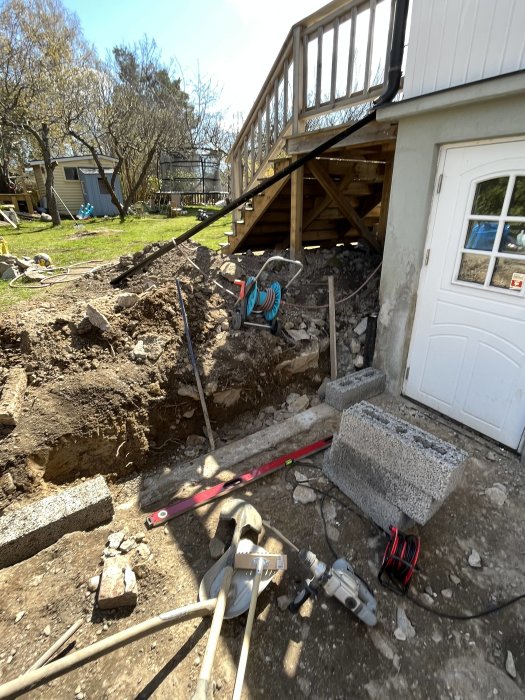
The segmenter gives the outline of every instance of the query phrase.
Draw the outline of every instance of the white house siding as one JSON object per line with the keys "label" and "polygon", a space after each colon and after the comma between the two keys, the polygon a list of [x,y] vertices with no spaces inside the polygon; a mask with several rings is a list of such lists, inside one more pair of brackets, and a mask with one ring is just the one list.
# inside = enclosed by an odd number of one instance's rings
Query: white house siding
{"label": "white house siding", "polygon": [[403,92],[406,99],[518,70],[525,69],[525,0],[413,0],[411,27]]}

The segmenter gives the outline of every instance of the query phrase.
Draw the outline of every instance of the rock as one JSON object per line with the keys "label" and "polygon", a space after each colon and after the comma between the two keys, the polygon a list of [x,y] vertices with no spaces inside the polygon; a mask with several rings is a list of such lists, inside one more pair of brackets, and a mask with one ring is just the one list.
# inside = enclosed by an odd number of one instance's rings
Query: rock
{"label": "rock", "polygon": [[492,504],[499,507],[503,506],[507,499],[507,495],[506,488],[502,484],[496,483],[492,487],[485,489],[485,494]]}
{"label": "rock", "polygon": [[397,628],[404,634],[406,639],[413,639],[416,635],[416,631],[408,617],[404,608],[398,606],[396,614]]}
{"label": "rock", "polygon": [[212,537],[209,543],[210,556],[215,560],[219,559],[224,553],[225,549],[225,545],[223,541],[216,537]]}
{"label": "rock", "polygon": [[302,485],[298,485],[294,490],[293,494],[293,498],[296,503],[305,504],[311,503],[316,501],[316,493],[311,489],[307,487]]}
{"label": "rock", "polygon": [[199,395],[196,387],[191,385],[181,385],[177,391],[177,394],[181,396],[186,396],[191,398],[196,401],[199,401]]}
{"label": "rock", "polygon": [[282,595],[277,598],[277,604],[280,610],[282,611],[286,610],[292,601],[293,600],[290,596],[286,595]]}
{"label": "rock", "polygon": [[138,562],[140,563],[135,564],[133,569],[137,579],[139,579],[146,578],[149,574],[149,570],[148,566],[144,563],[142,562]]}
{"label": "rock", "polygon": [[487,460],[492,461],[492,462],[497,461],[498,457],[498,455],[493,451],[488,451],[486,455]]}
{"label": "rock", "polygon": [[145,362],[147,358],[147,353],[144,347],[143,341],[139,340],[135,345],[130,353],[130,358],[138,362]]}
{"label": "rock", "polygon": [[296,374],[305,372],[309,369],[314,369],[318,367],[319,359],[319,344],[316,340],[312,340],[309,344],[305,346],[297,356],[291,359],[285,360],[277,365],[275,369],[278,372],[284,372],[290,374]]}
{"label": "rock", "polygon": [[351,341],[350,346],[350,350],[352,354],[353,355],[357,355],[359,354],[361,349],[361,345],[359,341],[353,338]]}
{"label": "rock", "polygon": [[354,367],[357,369],[362,369],[364,366],[364,357],[360,354],[358,355],[357,355],[353,362]]}
{"label": "rock", "polygon": [[24,616],[25,615],[25,611],[20,611],[16,614],[15,619],[15,624],[19,622]]}
{"label": "rock", "polygon": [[204,436],[195,434],[189,434],[186,440],[186,447],[200,447],[206,444],[206,439]]}
{"label": "rock", "polygon": [[40,215],[40,221],[44,222],[48,222],[52,221],[52,216],[44,212],[43,211]]}
{"label": "rock", "polygon": [[296,470],[295,472],[294,470],[294,476],[297,482],[299,482],[299,483],[308,481],[309,479],[307,476]]}
{"label": "rock", "polygon": [[43,633],[44,635],[48,637],[51,635],[51,627],[52,626],[48,625],[44,628]]}
{"label": "rock", "polygon": [[84,335],[91,332],[94,328],[90,321],[86,315],[76,326],[76,332],[80,335]]}
{"label": "rock", "polygon": [[14,482],[13,478],[10,472],[5,472],[0,479],[0,487],[6,495],[12,495],[16,490],[16,486]]}
{"label": "rock", "polygon": [[124,607],[135,606],[137,601],[137,586],[135,574],[129,565],[126,558],[121,556],[118,556],[105,561],[100,583],[98,598],[98,606],[102,609],[111,609],[119,607]]}
{"label": "rock", "polygon": [[231,406],[238,402],[241,397],[242,393],[240,389],[228,389],[216,393],[213,395],[213,399],[214,403],[222,406],[227,407]]}
{"label": "rock", "polygon": [[155,362],[159,359],[163,352],[168,339],[161,336],[151,335],[146,335],[138,338],[136,344],[131,353],[132,359],[140,361],[144,361],[146,357],[151,361]]}
{"label": "rock", "polygon": [[133,548],[134,549],[137,545],[134,539],[130,538],[129,539],[125,539],[119,546],[118,548],[121,552],[126,553],[130,552]]}
{"label": "rock", "polygon": [[110,326],[108,319],[99,311],[95,307],[90,304],[86,304],[86,315],[88,319],[92,326],[97,328],[103,332],[107,330]]}
{"label": "rock", "polygon": [[130,308],[134,306],[140,299],[139,295],[134,293],[125,292],[120,294],[117,299],[116,305],[121,308]]}
{"label": "rock", "polygon": [[92,592],[96,592],[98,588],[100,581],[100,575],[97,575],[92,577],[88,580],[87,585],[88,591]]}
{"label": "rock", "polygon": [[424,604],[429,606],[434,604],[434,600],[433,597],[426,593],[419,594],[421,599]]}
{"label": "rock", "polygon": [[402,641],[406,641],[407,637],[403,631],[399,628],[394,629],[394,636],[397,640]]}
{"label": "rock", "polygon": [[21,412],[24,395],[27,387],[27,376],[23,367],[12,367],[8,373],[1,393],[0,406],[0,425],[16,426]]}
{"label": "rock", "polygon": [[443,641],[443,637],[441,633],[437,630],[434,630],[432,634],[432,639],[434,642],[435,643],[439,643]]}
{"label": "rock", "polygon": [[303,411],[307,409],[309,405],[310,401],[308,395],[303,395],[298,397],[288,404],[288,411],[292,413],[298,413]]}
{"label": "rock", "polygon": [[476,549],[472,549],[471,553],[468,558],[468,564],[473,568],[481,568],[482,566],[482,561],[480,556]]}
{"label": "rock", "polygon": [[387,659],[391,661],[394,659],[394,652],[392,648],[384,637],[376,629],[372,629],[368,628],[370,630],[368,634],[375,648]]}
{"label": "rock", "polygon": [[287,332],[292,339],[297,342],[305,340],[310,340],[310,333],[304,330],[289,329]]}
{"label": "rock", "polygon": [[118,549],[123,540],[124,540],[127,533],[123,530],[112,533],[108,538],[107,543],[108,547],[114,549]]}
{"label": "rock", "polygon": [[143,543],[140,543],[137,548],[137,551],[138,555],[145,559],[147,559],[150,557],[151,551],[147,544]]}
{"label": "rock", "polygon": [[232,261],[225,261],[221,266],[219,271],[222,277],[228,281],[233,282],[238,279],[245,274],[241,266],[236,263]]}
{"label": "rock", "polygon": [[454,574],[450,574],[449,577],[452,583],[456,584],[454,585],[458,585],[461,583],[461,579],[457,576]]}
{"label": "rock", "polygon": [[183,417],[187,419],[188,419],[192,418],[195,412],[195,409],[191,409],[183,413]]}
{"label": "rock", "polygon": [[441,590],[441,594],[443,597],[444,598],[448,600],[452,599],[453,595],[453,591],[452,590],[447,588],[448,589],[445,589]]}
{"label": "rock", "polygon": [[366,331],[368,323],[368,317],[364,317],[354,329],[354,333],[358,336],[362,335]]}
{"label": "rock", "polygon": [[506,657],[505,668],[508,674],[511,678],[516,679],[517,674],[516,671],[514,659],[512,652],[508,649]]}

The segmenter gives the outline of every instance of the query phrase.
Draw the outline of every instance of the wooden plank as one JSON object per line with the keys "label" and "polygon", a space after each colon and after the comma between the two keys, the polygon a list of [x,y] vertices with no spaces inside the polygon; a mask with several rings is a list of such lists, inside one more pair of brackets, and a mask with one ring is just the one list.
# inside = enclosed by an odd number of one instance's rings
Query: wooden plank
{"label": "wooden plank", "polygon": [[[329,153],[331,154],[336,151],[353,146],[360,146],[364,145],[377,148],[378,155],[380,155],[384,143],[390,145],[395,149],[395,145],[397,132],[397,126],[386,126],[377,122],[369,124],[359,131],[340,142],[334,149],[330,149]],[[302,154],[307,152],[327,141],[330,137],[341,131],[345,127],[334,127],[336,128],[312,132],[295,136],[291,136],[286,139],[286,152],[290,155]]]}
{"label": "wooden plank", "polygon": [[289,63],[287,59],[285,59],[283,66],[283,125],[286,125],[288,118],[288,79]]}
{"label": "wooden plank", "polygon": [[360,232],[363,237],[378,251],[380,247],[374,237],[359,216],[340,191],[330,177],[325,171],[318,161],[313,160],[309,162],[309,167],[325,191],[330,194],[342,213]]}
{"label": "wooden plank", "polygon": [[[333,201],[331,195],[327,194],[322,201],[310,212],[308,216],[305,220],[303,227],[303,231],[311,226],[315,220],[317,218],[328,208]],[[341,184],[341,188],[344,188],[351,183],[350,182],[353,176],[353,172],[351,171],[345,175]],[[352,203],[349,204],[352,206]]]}
{"label": "wooden plank", "polygon": [[329,323],[330,345],[330,357],[331,379],[333,380],[337,379],[337,359],[336,336],[335,302],[334,276],[329,274],[328,279],[329,307]]}
{"label": "wooden plank", "polygon": [[304,93],[303,82],[304,76],[303,65],[306,69],[306,62],[303,55],[304,53],[303,42],[300,26],[295,26],[293,30],[293,74],[292,97],[292,134],[299,134],[301,130],[299,122],[304,102]]}
{"label": "wooden plank", "polygon": [[273,96],[274,104],[274,126],[273,124],[274,138],[273,143],[276,143],[279,135],[278,117],[279,115],[279,107],[278,90],[279,80],[280,79],[276,78],[274,86],[274,92]]}
{"label": "wooden plank", "polygon": [[303,251],[302,246],[302,225],[303,203],[303,180],[304,168],[302,167],[291,174],[291,191],[290,214],[290,255],[292,259],[301,260]]}
{"label": "wooden plank", "polygon": [[339,18],[337,18],[334,23],[334,34],[332,52],[331,80],[330,97],[330,102],[333,103],[336,97],[336,81],[337,73],[338,51],[339,22]]}
{"label": "wooden plank", "polygon": [[364,93],[367,94],[370,92],[370,68],[373,49],[373,39],[375,18],[376,0],[370,0],[370,11],[368,32],[367,45],[364,80]]}
{"label": "wooden plank", "polygon": [[351,17],[350,38],[350,42],[348,64],[346,95],[347,99],[352,93],[352,85],[354,65],[355,44],[355,40],[357,16],[357,9],[355,6],[352,11]]}
{"label": "wooden plank", "polygon": [[323,28],[324,27],[320,26],[317,32],[317,69],[316,76],[315,99],[315,107],[318,108],[321,102],[321,89],[322,67],[322,55],[323,33]]}

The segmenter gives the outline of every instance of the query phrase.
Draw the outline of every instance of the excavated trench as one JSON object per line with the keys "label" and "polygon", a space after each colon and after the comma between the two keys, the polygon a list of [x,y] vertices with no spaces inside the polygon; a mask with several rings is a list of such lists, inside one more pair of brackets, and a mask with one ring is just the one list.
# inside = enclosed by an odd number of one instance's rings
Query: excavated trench
{"label": "excavated trench", "polygon": [[[216,446],[284,420],[293,414],[293,399],[300,397],[302,407],[319,400],[316,392],[329,370],[327,316],[325,287],[316,281],[291,294],[280,318],[287,333],[279,337],[254,329],[231,332],[228,326],[228,311],[232,298],[181,258],[160,262],[145,274],[135,279],[125,293],[135,295],[130,306],[121,306],[121,291],[109,288],[107,274],[100,273],[69,288],[69,294],[55,295],[1,322],[0,386],[12,366],[24,366],[29,381],[17,427],[0,429],[0,507],[82,477],[103,474],[116,478],[148,469],[168,460],[173,463],[186,461],[209,449],[173,277],[180,277],[191,331]],[[352,330],[366,314],[377,310],[377,280],[372,282],[356,304],[339,307],[338,349],[343,371],[359,366],[365,336]],[[377,261],[371,257],[338,250],[321,252],[312,264],[316,280],[328,269],[339,277],[339,295],[361,284]],[[188,246],[195,260],[215,279],[226,261],[198,247]],[[260,257],[241,257],[226,262],[236,268],[232,274],[250,273],[262,264]],[[86,311],[87,302],[108,322],[103,329],[92,324]],[[353,269],[353,279],[347,280],[348,267]],[[220,282],[233,288],[227,277]]]}

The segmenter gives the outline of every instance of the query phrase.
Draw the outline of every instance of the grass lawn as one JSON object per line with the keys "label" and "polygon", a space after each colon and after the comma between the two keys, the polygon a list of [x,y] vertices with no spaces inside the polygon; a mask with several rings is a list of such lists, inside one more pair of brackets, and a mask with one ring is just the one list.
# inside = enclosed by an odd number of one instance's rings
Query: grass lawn
{"label": "grass lawn", "polygon": [[[190,207],[188,215],[170,219],[159,215],[151,215],[141,218],[131,216],[122,224],[118,218],[104,219],[93,219],[82,223],[83,229],[74,227],[81,222],[66,221],[59,227],[53,228],[49,223],[23,221],[17,231],[3,226],[0,230],[0,234],[6,241],[11,255],[32,257],[38,253],[46,253],[51,257],[53,265],[66,267],[73,263],[94,260],[111,261],[122,255],[142,249],[147,243],[170,240],[191,228],[198,222]],[[219,244],[226,241],[224,233],[231,230],[231,215],[227,215],[199,233],[191,240],[214,250],[219,249]],[[49,295],[53,288],[40,290],[11,288],[8,283],[0,280],[0,310],[35,295]],[[101,233],[76,237],[80,233],[85,233],[101,231]]]}

